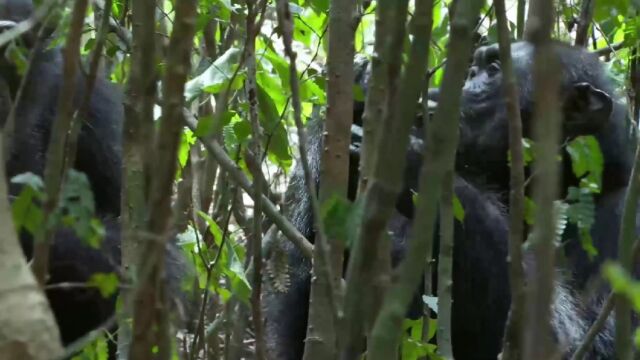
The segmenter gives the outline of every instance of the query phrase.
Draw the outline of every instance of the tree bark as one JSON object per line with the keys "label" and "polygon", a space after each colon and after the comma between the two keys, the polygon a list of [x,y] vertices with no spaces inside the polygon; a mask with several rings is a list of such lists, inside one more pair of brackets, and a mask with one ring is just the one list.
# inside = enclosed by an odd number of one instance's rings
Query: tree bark
{"label": "tree bark", "polygon": [[[329,13],[329,39],[327,65],[327,114],[323,134],[323,150],[321,154],[319,201],[321,205],[333,197],[346,198],[349,179],[349,150],[353,112],[353,94],[354,72],[353,68],[354,48],[354,39],[356,24],[356,0],[332,0]],[[328,263],[322,260],[323,253],[317,247],[314,254],[313,269],[309,307],[309,315],[304,360],[314,360],[335,359],[338,354],[339,328],[334,317],[325,315],[335,312],[334,307],[340,296],[337,290],[342,278],[344,244],[347,239],[328,238],[322,239],[329,245],[330,257]],[[331,272],[317,268],[322,265],[331,267]],[[327,277],[328,272],[332,274],[332,278]],[[328,236],[325,231],[322,236]],[[331,295],[331,288],[335,289]]]}
{"label": "tree bark", "polygon": [[511,156],[509,206],[509,256],[507,260],[509,264],[509,280],[511,296],[511,306],[505,330],[502,360],[520,359],[522,355],[522,348],[525,299],[524,286],[525,282],[524,277],[522,247],[524,240],[524,212],[525,196],[524,191],[525,181],[522,139],[522,123],[520,114],[519,93],[513,69],[511,54],[510,36],[506,14],[505,0],[495,0],[494,3],[497,20],[500,57],[504,96],[506,103],[507,116],[509,120],[509,148]]}
{"label": "tree bark", "polygon": [[[4,166],[0,166],[0,230],[0,281],[0,308],[4,310],[0,312],[0,353],[3,358],[9,359],[42,360],[50,359],[62,355],[63,351],[58,327],[45,295],[39,286],[31,270],[28,266],[15,231],[8,196],[5,170]],[[0,160],[5,147],[0,143]]]}
{"label": "tree bark", "polygon": [[535,177],[533,186],[533,196],[536,206],[535,223],[531,240],[534,252],[535,270],[532,275],[527,291],[527,327],[525,338],[524,359],[551,359],[558,355],[551,337],[550,316],[550,308],[553,295],[554,283],[556,212],[553,205],[559,194],[560,174],[557,161],[560,130],[562,119],[560,96],[561,67],[551,41],[554,13],[554,2],[550,0],[538,0],[531,3],[525,38],[534,44],[533,74],[534,88],[534,138],[538,152],[534,168]]}
{"label": "tree bark", "polygon": [[139,274],[134,303],[133,341],[130,352],[131,359],[147,359],[152,357],[152,347],[158,344],[158,357],[168,359],[171,355],[171,341],[166,314],[161,313],[168,309],[163,278],[164,271],[165,247],[172,233],[171,210],[171,198],[173,182],[177,168],[177,153],[184,122],[183,108],[184,104],[184,85],[191,67],[190,58],[195,30],[198,2],[194,0],[178,0],[175,6],[175,18],[166,59],[166,73],[163,82],[163,99],[162,116],[155,140],[155,156],[164,161],[154,163],[150,185],[148,234],[149,238],[142,244],[144,256],[139,259]]}
{"label": "tree bark", "polygon": [[[142,249],[140,236],[145,230],[147,217],[148,171],[148,144],[152,143],[154,127],[153,107],[156,101],[156,82],[157,78],[156,67],[155,26],[155,0],[135,0],[131,5],[132,30],[131,39],[131,69],[124,102],[125,120],[123,126],[123,184],[121,198],[122,239],[121,246],[121,266],[125,274],[134,280],[138,276],[134,273]],[[126,358],[131,341],[131,318],[133,314],[133,293],[131,289],[123,288],[120,292],[123,306],[118,315],[118,353],[121,358]]]}
{"label": "tree bark", "polygon": [[578,26],[576,30],[576,34],[575,43],[576,46],[586,47],[588,43],[589,36],[588,36],[591,23],[595,6],[595,0],[583,0],[581,6],[581,11],[578,20]]}
{"label": "tree bark", "polygon": [[[405,312],[415,293],[416,288],[424,270],[425,262],[424,256],[433,242],[435,220],[437,212],[437,203],[441,193],[443,180],[446,173],[453,171],[458,140],[460,97],[471,50],[475,20],[480,12],[484,1],[459,1],[456,15],[451,24],[448,62],[443,75],[440,100],[434,118],[425,131],[426,144],[424,162],[420,179],[420,195],[416,206],[415,219],[412,229],[412,234],[405,257],[397,269],[398,279],[386,294],[382,308],[373,328],[368,346],[368,359],[394,359],[397,354],[397,348]],[[405,76],[416,76],[415,73],[407,72]],[[378,160],[383,160],[381,153]]]}
{"label": "tree bark", "polygon": [[[56,210],[58,203],[58,197],[65,179],[65,147],[68,137],[74,110],[74,97],[76,90],[80,51],[79,48],[88,2],[87,0],[77,0],[74,5],[68,38],[64,49],[63,74],[63,81],[58,102],[58,109],[49,140],[44,177],[46,197],[43,207],[44,223],[48,224],[49,218]],[[45,285],[48,275],[50,242],[55,230],[48,226],[44,231],[39,233],[38,238],[34,244],[32,269],[39,284]]]}
{"label": "tree bark", "polygon": [[453,184],[453,170],[448,170],[443,177],[442,190],[440,201],[440,245],[438,261],[438,289],[437,348],[440,355],[446,359],[453,359],[452,338],[451,320],[452,318],[453,265],[454,232],[453,195],[454,197]]}

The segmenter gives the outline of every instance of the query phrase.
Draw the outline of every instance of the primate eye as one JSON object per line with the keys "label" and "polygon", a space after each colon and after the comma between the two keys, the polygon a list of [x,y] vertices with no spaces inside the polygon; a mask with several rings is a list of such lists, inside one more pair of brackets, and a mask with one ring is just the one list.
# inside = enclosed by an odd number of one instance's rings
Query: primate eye
{"label": "primate eye", "polygon": [[501,61],[497,60],[493,62],[487,67],[487,71],[490,76],[493,76],[497,74],[501,71],[500,64],[500,62]]}
{"label": "primate eye", "polygon": [[478,67],[474,66],[470,68],[469,67],[467,78],[470,80],[474,78],[477,74],[477,68]]}

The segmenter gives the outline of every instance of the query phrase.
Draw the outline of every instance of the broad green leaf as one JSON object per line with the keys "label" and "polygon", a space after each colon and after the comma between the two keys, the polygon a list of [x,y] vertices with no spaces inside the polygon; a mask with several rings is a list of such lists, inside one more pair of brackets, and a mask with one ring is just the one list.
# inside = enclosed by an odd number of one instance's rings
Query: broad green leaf
{"label": "broad green leaf", "polygon": [[[232,47],[221,56],[201,74],[189,81],[185,85],[185,99],[190,102],[203,92],[214,93],[218,93],[231,80],[238,65],[240,56],[242,51],[240,49]],[[231,89],[236,89],[242,86],[242,76],[237,75]]]}
{"label": "broad green leaf", "polygon": [[577,178],[581,178],[581,186],[589,189],[594,193],[600,192],[602,174],[604,163],[603,156],[597,139],[593,136],[580,136],[571,141],[565,149],[569,153],[572,163],[572,169]]}
{"label": "broad green leaf", "polygon": [[107,298],[115,294],[118,289],[119,283],[118,276],[114,273],[94,273],[90,278],[86,284],[90,286],[96,287],[104,298]]}
{"label": "broad green leaf", "polygon": [[456,220],[463,222],[465,217],[465,211],[463,206],[459,198],[454,194],[452,203],[453,205],[453,214]]}

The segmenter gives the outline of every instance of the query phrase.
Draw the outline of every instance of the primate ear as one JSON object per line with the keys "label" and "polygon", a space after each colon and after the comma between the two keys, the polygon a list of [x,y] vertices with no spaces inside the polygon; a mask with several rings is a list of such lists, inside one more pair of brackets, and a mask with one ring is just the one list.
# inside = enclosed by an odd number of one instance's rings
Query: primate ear
{"label": "primate ear", "polygon": [[570,137],[595,133],[600,130],[602,126],[608,122],[613,108],[613,103],[611,97],[605,92],[596,88],[589,83],[575,83],[564,101],[563,108],[565,118],[564,125],[566,134]]}

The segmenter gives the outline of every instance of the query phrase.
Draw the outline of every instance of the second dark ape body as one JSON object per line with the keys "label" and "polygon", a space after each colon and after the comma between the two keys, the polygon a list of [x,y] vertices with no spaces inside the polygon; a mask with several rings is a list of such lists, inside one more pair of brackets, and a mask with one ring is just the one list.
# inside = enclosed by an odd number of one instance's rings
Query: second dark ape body
{"label": "second dark ape body", "polygon": [[[497,46],[489,46],[478,50],[463,91],[460,146],[457,153],[455,192],[465,211],[464,222],[455,222],[454,236],[453,303],[452,326],[455,359],[495,359],[500,352],[504,324],[508,313],[510,298],[506,265],[508,234],[506,217],[509,186],[508,147],[508,122],[501,94],[501,77]],[[598,59],[583,49],[556,44],[556,49],[565,68],[561,92],[564,113],[563,136],[567,139],[580,135],[595,135],[602,147],[605,160],[603,190],[596,198],[595,222],[591,234],[599,254],[594,260],[589,260],[581,247],[577,232],[569,228],[563,238],[568,262],[567,271],[559,273],[552,309],[553,334],[565,357],[569,356],[580,343],[598,312],[608,288],[601,286],[593,293],[585,292],[587,283],[598,277],[601,262],[617,256],[617,237],[622,206],[633,155],[633,143],[625,129],[625,106],[616,101],[612,84]],[[289,256],[291,283],[289,292],[268,291],[265,298],[267,328],[272,355],[278,359],[300,359],[303,353],[308,301],[310,264],[289,242],[283,245]],[[411,192],[416,191],[421,158],[409,149],[404,188],[398,200],[397,209],[388,226],[392,243],[392,257],[396,263],[403,255],[413,215]],[[521,109],[526,137],[532,126],[532,80],[531,76],[532,48],[527,42],[513,45],[512,54],[520,89]],[[293,173],[288,193],[287,215],[304,235],[313,240],[313,223],[310,203],[299,167]],[[607,359],[613,356],[612,327],[609,323],[597,338],[589,354],[589,359]],[[309,157],[314,179],[318,180],[319,155],[321,150],[320,123],[309,126]],[[579,179],[573,178],[569,162],[565,161],[565,187],[575,185]],[[533,271],[535,265],[528,256],[524,265],[527,272]],[[351,185],[357,182],[357,165],[352,165]],[[437,101],[438,92],[430,92],[429,96]]]}
{"label": "second dark ape body", "polygon": [[[73,168],[86,174],[93,192],[96,208],[96,215],[105,225],[106,235],[100,249],[89,248],[72,230],[60,226],[55,232],[50,253],[50,263],[47,296],[59,326],[63,343],[67,345],[100,326],[115,314],[116,294],[105,299],[95,287],[55,287],[59,283],[85,284],[95,273],[119,273],[121,249],[120,208],[122,180],[122,125],[124,120],[123,97],[119,88],[99,74],[92,92],[88,111],[84,119],[78,139],[77,155]],[[5,48],[0,49],[3,55],[0,59],[0,74],[3,91],[11,100],[3,98],[0,104],[0,114],[7,115],[11,105],[15,102],[15,130],[5,165],[8,181],[15,175],[31,172],[42,177],[46,163],[47,149],[57,113],[58,101],[63,80],[62,65],[62,53],[60,48],[50,48],[50,39],[42,39],[38,44],[34,36],[41,29],[37,26],[18,40],[34,53],[28,74],[22,74],[4,55]],[[166,280],[173,300],[185,303],[191,300],[182,292],[182,282],[186,276],[192,276],[192,270],[175,243],[170,243],[166,251]],[[18,22],[27,19],[33,12],[32,0],[0,0],[0,20]],[[74,97],[76,108],[82,101],[86,90],[87,76],[79,70]],[[33,247],[33,237],[25,231],[21,231],[20,238],[25,255],[30,258]],[[22,186],[10,184],[10,198],[19,195]],[[17,100],[17,94],[22,85],[22,96]],[[0,120],[4,126],[5,117]],[[47,29],[42,33],[51,33]]]}

